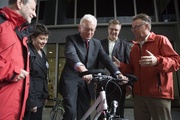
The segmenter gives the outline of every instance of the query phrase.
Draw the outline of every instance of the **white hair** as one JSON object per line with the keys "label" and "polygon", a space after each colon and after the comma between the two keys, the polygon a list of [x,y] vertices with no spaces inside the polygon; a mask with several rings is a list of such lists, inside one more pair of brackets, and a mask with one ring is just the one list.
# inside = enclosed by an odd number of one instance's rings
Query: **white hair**
{"label": "white hair", "polygon": [[97,19],[95,18],[96,17],[90,14],[86,14],[81,18],[80,23],[81,24],[86,20],[94,23],[96,27],[97,25]]}

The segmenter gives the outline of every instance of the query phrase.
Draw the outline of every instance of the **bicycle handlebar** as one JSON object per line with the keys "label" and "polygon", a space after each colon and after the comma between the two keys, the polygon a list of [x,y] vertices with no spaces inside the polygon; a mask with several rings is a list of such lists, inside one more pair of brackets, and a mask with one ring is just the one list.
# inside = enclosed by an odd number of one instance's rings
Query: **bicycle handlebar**
{"label": "bicycle handlebar", "polygon": [[[105,75],[105,71],[102,69],[93,69],[95,70],[90,70],[83,72],[80,73],[79,76],[82,77],[85,75],[92,74],[93,75],[93,79],[97,81],[98,78],[98,81],[109,80],[119,81],[123,81],[123,79],[113,77],[109,75]],[[124,76],[128,77],[129,81],[128,83],[134,82],[137,81],[137,77],[131,74],[127,74]]]}
{"label": "bicycle handlebar", "polygon": [[91,70],[85,71],[80,73],[79,76],[82,77],[85,75],[92,74],[96,74],[100,73],[105,74],[105,70],[101,69],[93,69],[95,70]]}

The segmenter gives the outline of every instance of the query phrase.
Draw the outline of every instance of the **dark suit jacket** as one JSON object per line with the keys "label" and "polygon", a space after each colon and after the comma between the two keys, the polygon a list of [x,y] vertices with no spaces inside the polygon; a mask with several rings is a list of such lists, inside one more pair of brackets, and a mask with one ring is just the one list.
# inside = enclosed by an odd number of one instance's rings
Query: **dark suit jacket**
{"label": "dark suit jacket", "polygon": [[[125,64],[129,63],[129,58],[130,54],[131,44],[129,42],[122,40],[119,39],[117,40],[112,53],[112,56],[114,56],[119,60],[122,62],[127,63]],[[108,38],[105,39],[101,40],[101,43],[106,53],[109,55],[108,39]]]}
{"label": "dark suit jacket", "polygon": [[[129,61],[129,58],[130,54],[131,44],[129,42],[122,40],[118,39],[116,42],[112,52],[112,56],[114,56],[121,62],[127,63],[128,65]],[[108,38],[101,40],[101,43],[106,53],[109,55],[109,45]],[[103,64],[101,63],[99,63],[99,68],[104,68]],[[112,84],[112,86],[110,85],[109,84],[109,89],[111,89],[111,90],[115,88]],[[121,86],[121,88],[122,92],[125,92],[125,87]],[[126,96],[124,96],[125,94],[123,93],[124,98]],[[108,94],[108,91],[107,92]]]}
{"label": "dark suit jacket", "polygon": [[[112,106],[111,105],[112,100],[117,100],[119,104],[118,108],[117,109],[117,114],[121,116],[122,117],[124,117],[124,110],[125,96],[126,90],[124,85],[120,85],[118,88],[115,84],[111,83],[108,83],[108,86],[105,82],[106,88],[107,86],[106,91],[106,93],[108,106]],[[112,52],[112,56],[116,56],[115,57],[122,62],[127,63],[129,63],[129,58],[130,54],[131,44],[126,41],[118,39],[116,42]],[[106,53],[109,55],[109,45],[108,38],[107,38],[103,40],[101,40],[101,43]],[[104,68],[104,67],[100,62],[99,66],[100,68]],[[119,87],[121,88],[121,92],[120,93]],[[130,85],[132,85],[132,83],[127,83]]]}
{"label": "dark suit jacket", "polygon": [[[94,38],[93,37],[90,41],[89,39],[89,47],[88,54],[86,54],[86,47],[85,43],[82,39],[79,34],[74,34],[76,35],[67,36],[66,40],[65,51],[66,62],[63,70],[61,75],[60,82],[60,86],[59,84],[60,89],[60,93],[63,95],[67,95],[71,93],[75,89],[77,85],[79,80],[81,80],[83,79],[79,77],[79,72],[78,72],[74,69],[74,65],[78,62],[82,62],[86,67],[89,70],[96,69],[98,68],[97,64],[100,60],[108,70],[113,74],[115,74],[118,69],[114,64],[109,57],[105,52],[102,47],[100,41]],[[91,96],[92,98],[93,96],[93,86],[92,81],[88,86]],[[87,55],[87,59],[86,57]]]}

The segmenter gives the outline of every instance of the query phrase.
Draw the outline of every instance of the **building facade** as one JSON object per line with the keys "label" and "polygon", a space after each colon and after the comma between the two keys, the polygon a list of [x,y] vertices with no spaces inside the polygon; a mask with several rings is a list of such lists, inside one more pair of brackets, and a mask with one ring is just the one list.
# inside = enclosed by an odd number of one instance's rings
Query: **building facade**
{"label": "building facade", "polygon": [[[78,32],[77,26],[81,17],[85,14],[90,14],[95,15],[98,21],[98,25],[95,34],[95,38],[100,39],[100,40],[107,37],[107,27],[109,20],[114,19],[118,19],[122,24],[122,29],[120,34],[120,38],[129,41],[133,40],[133,35],[131,31],[131,22],[132,22],[131,18],[135,15],[141,13],[145,13],[152,17],[152,31],[158,34],[162,34],[168,37],[177,52],[180,53],[180,36],[180,1],[178,0],[117,0],[38,0],[37,11],[37,17],[33,19],[33,23],[44,23],[49,29],[51,31],[51,35],[47,44],[45,50],[47,54],[50,66],[49,73],[48,71],[48,76],[49,90],[52,98],[59,96],[57,91],[58,87],[58,83],[61,72],[65,62],[64,54],[64,50],[65,40],[66,36]],[[175,96],[175,100],[172,102],[174,106],[179,106],[180,102],[180,76],[179,71],[174,74]],[[1,0],[0,7],[2,7],[8,4],[7,0]]]}

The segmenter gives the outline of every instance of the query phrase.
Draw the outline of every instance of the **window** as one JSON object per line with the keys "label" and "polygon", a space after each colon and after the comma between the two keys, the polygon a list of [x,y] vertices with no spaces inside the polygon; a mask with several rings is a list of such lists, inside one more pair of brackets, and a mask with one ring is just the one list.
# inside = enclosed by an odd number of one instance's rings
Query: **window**
{"label": "window", "polygon": [[74,10],[75,0],[59,0],[58,3],[58,17],[57,24],[74,24]]}
{"label": "window", "polygon": [[56,4],[56,0],[52,0],[48,1],[40,1],[39,7],[38,22],[39,23],[43,23],[47,25],[54,25],[55,23],[55,12]]}
{"label": "window", "polygon": [[96,15],[98,22],[99,23],[107,23],[110,21],[108,20],[114,19],[114,15],[115,17],[114,12],[114,5],[113,1],[115,0],[96,0],[97,7],[96,5],[97,12],[96,10],[97,14],[97,17]]}
{"label": "window", "polygon": [[55,81],[56,83],[55,77],[56,79],[55,75],[56,67],[55,68],[56,64],[56,45],[54,44],[48,44],[45,46],[46,50],[46,54],[48,58],[49,67],[48,74],[48,88],[50,96],[50,99],[53,99],[55,96]]}
{"label": "window", "polygon": [[152,18],[152,22],[157,21],[155,19],[154,4],[153,0],[136,0],[137,8],[137,14],[144,13],[148,15]]}
{"label": "window", "polygon": [[133,0],[126,0],[126,2],[122,2],[122,0],[116,0],[117,2],[116,1],[117,15],[117,19],[122,23],[131,23],[132,21],[132,16],[134,16],[134,9]]}
{"label": "window", "polygon": [[[58,61],[59,59],[58,64],[59,62],[58,69],[58,78],[57,83],[59,83],[60,77],[61,74],[65,64],[65,58],[64,54],[65,46],[66,45],[62,44],[60,45],[59,46],[59,51],[58,49],[59,53],[59,57]],[[58,93],[58,97],[61,97],[60,93],[59,95]],[[58,89],[58,88],[57,87],[57,89]]]}
{"label": "window", "polygon": [[[45,49],[47,57],[48,57],[49,66],[48,75],[48,87],[50,98],[51,99],[55,98],[56,96],[56,92],[58,95],[59,98],[60,96],[60,94],[58,94],[58,85],[61,73],[63,68],[65,64],[64,50],[65,46],[63,43],[63,45],[59,45],[58,49],[60,50],[56,51],[56,44],[47,44],[44,49]],[[53,105],[53,101],[49,101],[47,105],[47,106],[51,106]],[[55,60],[57,60],[57,56],[56,56],[58,53],[58,61]],[[56,64],[58,63],[58,67],[55,66],[57,66]],[[57,75],[56,73],[57,71]]]}
{"label": "window", "polygon": [[177,21],[175,12],[175,8],[174,1],[172,0],[161,0],[158,2],[156,3],[159,5],[158,9],[159,7],[158,11],[159,17],[159,21],[162,22],[166,22]]}
{"label": "window", "polygon": [[94,4],[93,0],[77,0],[77,25],[79,23],[80,19],[81,18],[86,14],[90,14],[94,15]]}
{"label": "window", "polygon": [[[80,18],[81,18],[86,14],[90,14],[95,15],[98,21],[98,23],[107,23],[112,19],[117,19],[121,21],[123,23],[131,23],[132,21],[131,17],[136,14],[143,13],[147,14],[152,18],[152,22],[164,22],[177,21],[175,10],[174,0],[156,0],[156,4],[154,2],[155,0],[128,0],[124,1],[120,0],[40,0],[37,8],[38,8],[38,12],[37,16],[38,20],[34,19],[33,18],[32,23],[38,22],[39,23],[43,23],[47,25],[56,25],[79,24]],[[178,0],[178,4],[180,4]],[[156,5],[157,7],[154,6]]]}

